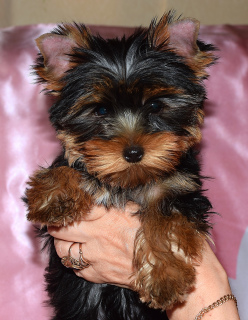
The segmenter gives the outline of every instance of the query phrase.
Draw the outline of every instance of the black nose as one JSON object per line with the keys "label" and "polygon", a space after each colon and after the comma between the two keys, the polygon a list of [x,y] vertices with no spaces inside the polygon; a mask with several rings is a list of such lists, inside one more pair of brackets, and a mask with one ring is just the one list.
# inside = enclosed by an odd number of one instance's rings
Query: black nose
{"label": "black nose", "polygon": [[142,147],[138,146],[130,146],[125,148],[123,154],[124,157],[127,162],[135,163],[141,161],[142,158],[144,154],[144,149]]}

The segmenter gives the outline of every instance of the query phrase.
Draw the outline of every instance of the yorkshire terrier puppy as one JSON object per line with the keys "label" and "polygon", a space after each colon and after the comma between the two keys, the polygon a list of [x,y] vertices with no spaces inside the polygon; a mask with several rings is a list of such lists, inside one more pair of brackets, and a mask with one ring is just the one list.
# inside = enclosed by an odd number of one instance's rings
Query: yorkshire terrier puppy
{"label": "yorkshire terrier puppy", "polygon": [[31,177],[26,192],[26,200],[28,207],[28,220],[48,226],[64,226],[84,218],[94,205],[122,208],[130,201],[137,203],[140,209],[137,213],[142,225],[136,236],[133,263],[135,274],[133,291],[105,284],[94,284],[77,277],[72,270],[64,267],[56,254],[52,237],[47,235],[50,252],[50,261],[46,271],[47,290],[55,313],[53,319],[131,320],[166,319],[165,310],[180,302],[184,301],[195,282],[195,263],[200,261],[203,242],[209,228],[208,219],[211,207],[209,200],[202,193],[202,184],[195,146],[201,141],[200,127],[203,121],[203,103],[205,99],[203,80],[207,78],[206,68],[214,62],[214,46],[198,41],[199,22],[193,19],[175,19],[171,11],[158,20],[153,20],[147,29],[138,29],[132,36],[119,39],[106,39],[93,35],[84,24],[62,24],[50,33],[42,35],[37,41],[40,52],[34,70],[50,95],[56,96],[56,101],[50,110],[50,118],[64,151],[49,168],[42,168]]}

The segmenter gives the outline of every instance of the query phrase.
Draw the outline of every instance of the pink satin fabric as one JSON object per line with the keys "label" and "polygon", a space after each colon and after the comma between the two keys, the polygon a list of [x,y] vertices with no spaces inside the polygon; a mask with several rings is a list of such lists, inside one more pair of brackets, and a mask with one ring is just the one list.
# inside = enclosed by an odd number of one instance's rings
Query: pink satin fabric
{"label": "pink satin fabric", "polygon": [[[14,27],[0,30],[0,170],[0,240],[0,319],[30,319],[43,320],[48,319],[51,311],[43,305],[46,295],[44,291],[43,273],[46,262],[45,254],[40,254],[40,242],[35,237],[31,224],[26,221],[25,207],[21,200],[29,176],[37,167],[49,165],[59,151],[59,145],[55,138],[54,131],[49,124],[47,111],[52,100],[40,93],[41,87],[34,84],[34,77],[30,75],[30,69],[37,51],[34,40],[40,35],[51,30],[54,25],[32,25],[34,26]],[[220,58],[219,63],[210,69],[211,77],[207,83],[208,99],[206,106],[206,118],[203,130],[202,154],[203,174],[215,178],[205,182],[205,187],[214,207],[214,211],[218,212],[222,215],[214,218],[213,238],[216,244],[216,253],[228,272],[235,293],[242,302],[239,308],[245,316],[245,307],[248,302],[248,279],[243,268],[245,256],[248,250],[248,237],[244,237],[248,224],[247,206],[248,202],[248,172],[247,168],[248,152],[248,105],[248,26],[203,26],[201,30],[201,39],[214,44],[220,49],[217,53]],[[132,31],[128,28],[93,27],[94,32],[98,31],[105,37],[117,36]],[[243,281],[237,279],[246,279],[247,283],[243,285]],[[241,261],[240,268],[237,261]],[[239,269],[239,276],[235,273]]]}

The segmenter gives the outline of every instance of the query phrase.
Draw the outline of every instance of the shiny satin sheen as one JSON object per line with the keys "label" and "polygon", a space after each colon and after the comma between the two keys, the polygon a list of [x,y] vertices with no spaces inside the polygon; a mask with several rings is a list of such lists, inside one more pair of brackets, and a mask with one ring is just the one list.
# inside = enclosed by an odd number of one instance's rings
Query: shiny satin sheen
{"label": "shiny satin sheen", "polygon": [[[0,319],[27,319],[44,320],[49,318],[50,310],[44,307],[43,302],[46,298],[44,291],[43,273],[46,257],[40,254],[40,242],[35,237],[31,224],[26,221],[25,207],[21,200],[28,177],[39,166],[48,166],[59,152],[60,147],[55,138],[55,134],[49,123],[47,111],[52,102],[50,98],[40,93],[42,87],[34,84],[34,78],[29,72],[37,51],[34,40],[40,35],[51,30],[55,25],[32,25],[34,26],[14,27],[0,30],[0,189],[1,193],[0,214]],[[206,117],[203,131],[202,154],[203,174],[214,178],[205,182],[205,187],[215,210],[222,215],[214,218],[213,238],[216,244],[216,253],[226,269],[230,278],[236,279],[237,258],[241,241],[248,224],[247,206],[248,202],[248,172],[247,168],[248,152],[248,26],[202,26],[200,38],[219,47],[217,54],[220,58],[219,63],[210,69],[211,77],[207,83],[208,99],[206,106]],[[110,37],[131,32],[130,28],[93,27],[93,31],[99,31],[103,36]]]}

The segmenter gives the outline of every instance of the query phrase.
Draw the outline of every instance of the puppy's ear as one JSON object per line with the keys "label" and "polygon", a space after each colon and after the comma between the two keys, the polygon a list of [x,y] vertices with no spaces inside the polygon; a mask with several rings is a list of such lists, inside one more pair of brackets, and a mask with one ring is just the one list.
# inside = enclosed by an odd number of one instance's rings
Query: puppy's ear
{"label": "puppy's ear", "polygon": [[75,66],[75,62],[72,57],[78,47],[88,48],[88,39],[90,36],[89,32],[84,25],[66,25],[66,24],[58,27],[54,32],[45,34],[36,39],[36,42],[40,52],[37,61],[37,63],[34,67],[35,72],[39,77],[39,82],[46,82],[46,89],[50,91],[54,95],[58,94],[61,89],[64,85],[63,79],[66,74],[66,72]]}
{"label": "puppy's ear", "polygon": [[168,25],[169,38],[169,42],[168,46],[176,51],[180,55],[187,58],[191,58],[195,56],[199,49],[197,45],[197,41],[199,30],[200,24],[198,20],[192,19],[183,19],[185,20],[180,20]]}
{"label": "puppy's ear", "polygon": [[153,22],[150,27],[151,42],[153,47],[158,50],[169,50],[184,58],[185,63],[192,68],[198,78],[205,78],[207,75],[205,68],[212,64],[216,59],[212,52],[216,49],[213,46],[204,44],[203,42],[198,41],[198,37],[200,25],[199,21],[190,18],[178,20],[174,20],[174,14],[170,12],[164,15],[157,24]]}
{"label": "puppy's ear", "polygon": [[65,36],[49,33],[43,35],[36,40],[37,45],[43,58],[44,68],[44,72],[43,76],[47,75],[46,76],[47,80],[51,80],[52,78],[56,79],[60,79],[64,74],[70,67],[70,55],[72,52],[74,46],[75,48],[75,44],[74,40]]}

